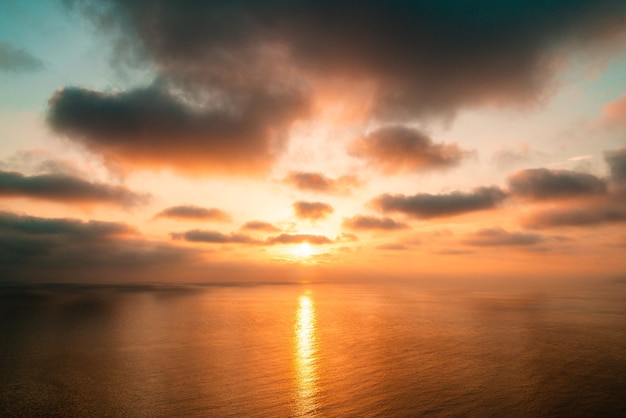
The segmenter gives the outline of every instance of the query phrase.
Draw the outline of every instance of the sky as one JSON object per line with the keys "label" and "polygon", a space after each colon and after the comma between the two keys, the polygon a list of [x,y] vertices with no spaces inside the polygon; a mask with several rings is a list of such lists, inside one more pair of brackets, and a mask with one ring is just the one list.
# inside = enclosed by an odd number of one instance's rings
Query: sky
{"label": "sky", "polygon": [[449,1],[249,0],[182,1],[108,0],[25,1],[3,0],[0,4],[0,281],[14,282],[45,281],[279,281],[388,279],[437,280],[445,277],[544,280],[571,278],[619,278],[626,272],[626,13],[624,0]]}

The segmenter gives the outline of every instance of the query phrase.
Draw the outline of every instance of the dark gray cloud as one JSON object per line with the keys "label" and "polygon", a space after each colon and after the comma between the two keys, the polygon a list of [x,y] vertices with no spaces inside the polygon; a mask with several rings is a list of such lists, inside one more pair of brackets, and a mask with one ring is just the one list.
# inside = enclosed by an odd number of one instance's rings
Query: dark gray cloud
{"label": "dark gray cloud", "polygon": [[67,218],[43,218],[24,215],[20,215],[8,212],[0,212],[0,229],[7,233],[23,234],[41,236],[50,236],[54,235],[72,237],[83,239],[97,239],[135,233],[135,229],[126,224],[115,222],[91,221],[87,222],[75,219]]}
{"label": "dark gray cloud", "polygon": [[613,150],[609,150],[605,151],[604,156],[605,160],[609,166],[610,172],[610,179],[617,183],[626,183],[626,146]]}
{"label": "dark gray cloud", "polygon": [[620,223],[626,222],[626,207],[619,205],[604,202],[599,204],[594,204],[582,206],[564,207],[552,209],[545,209],[536,211],[525,216],[521,220],[522,224],[527,227],[539,229],[543,228],[566,227],[589,227],[607,224]]}
{"label": "dark gray cloud", "polygon": [[191,205],[180,205],[167,208],[155,215],[158,218],[167,218],[183,220],[203,220],[224,221],[228,221],[231,219],[228,214],[221,210],[216,208],[207,208]]}
{"label": "dark gray cloud", "polygon": [[271,245],[274,244],[288,244],[307,243],[316,245],[320,245],[333,243],[333,241],[327,237],[322,235],[306,234],[288,234],[284,233],[277,236],[271,237],[266,240],[266,243]]}
{"label": "dark gray cloud", "polygon": [[281,230],[270,223],[261,221],[249,221],[244,224],[241,228],[243,230],[263,231],[272,232],[276,232]]}
{"label": "dark gray cloud", "polygon": [[388,217],[379,217],[358,215],[351,218],[344,219],[343,223],[343,227],[354,230],[395,230],[408,228],[406,224],[398,222]]}
{"label": "dark gray cloud", "polygon": [[447,194],[418,194],[410,196],[399,194],[394,195],[388,194],[381,195],[372,200],[373,207],[383,212],[393,212],[402,213],[413,217],[426,219],[430,218],[452,216],[470,212],[490,209],[494,208],[506,198],[506,194],[500,189],[496,187],[482,187],[474,189],[471,193],[455,192]]}
{"label": "dark gray cloud", "polygon": [[307,243],[318,245],[332,243],[333,241],[325,236],[321,235],[307,234],[291,234],[283,233],[276,236],[269,237],[263,241],[255,239],[248,235],[237,233],[225,234],[216,231],[202,230],[197,229],[179,233],[173,233],[169,235],[175,240],[182,240],[190,242],[195,242],[219,244],[231,244],[262,245],[288,244]]}
{"label": "dark gray cloud", "polygon": [[191,0],[172,2],[164,0],[70,0],[66,2],[86,11],[103,28],[117,31],[119,50],[118,60],[128,57],[140,57],[152,63],[166,77],[190,84],[246,87],[263,84],[276,88],[303,88],[310,85],[307,81],[333,76],[352,81],[373,81],[377,84],[376,111],[379,115],[396,117],[451,112],[460,107],[484,104],[533,103],[551,85],[564,55],[573,49],[619,44],[626,8],[623,0],[576,0],[486,1],[470,3],[464,1],[394,0],[385,1],[321,0],[286,1],[282,0],[217,0],[201,3]]}
{"label": "dark gray cloud", "polygon": [[44,68],[43,62],[26,51],[15,47],[5,42],[0,42],[0,71],[14,73],[31,72],[40,70]]}
{"label": "dark gray cloud", "polygon": [[332,206],[328,204],[322,202],[318,202],[297,201],[293,205],[297,218],[304,219],[319,220],[324,218],[332,214],[334,210]]}
{"label": "dark gray cloud", "polygon": [[196,251],[143,240],[134,228],[124,223],[96,221],[84,221],[68,218],[43,218],[0,211],[0,281],[33,280],[37,281],[56,280],[64,281],[73,280],[81,281],[97,278],[101,280],[117,280],[137,273],[153,275],[157,270],[169,267],[187,265],[198,258]]}
{"label": "dark gray cloud", "polygon": [[0,197],[23,197],[55,201],[93,203],[103,203],[124,206],[134,206],[147,203],[150,199],[150,195],[134,192],[124,186],[114,186],[86,181],[77,177],[61,174],[46,174],[31,176],[26,176],[18,172],[0,171]]}
{"label": "dark gray cloud", "polygon": [[367,160],[374,166],[389,174],[405,171],[421,171],[448,168],[458,165],[465,158],[473,154],[468,151],[463,150],[456,144],[435,144],[428,135],[417,129],[396,125],[378,129],[368,135],[353,142],[350,147],[350,153],[355,156]]}
{"label": "dark gray cloud", "polygon": [[184,240],[190,242],[198,242],[222,244],[236,243],[241,244],[249,244],[258,243],[258,241],[247,235],[237,233],[225,234],[215,231],[197,229],[179,233],[174,233],[170,234],[173,239],[178,240]]}
{"label": "dark gray cloud", "polygon": [[479,230],[474,233],[469,235],[463,242],[464,244],[472,246],[527,246],[539,244],[545,241],[544,237],[538,234],[517,232],[509,232],[502,228],[488,228]]}
{"label": "dark gray cloud", "polygon": [[127,92],[105,93],[79,88],[65,88],[56,92],[49,101],[48,122],[55,131],[104,156],[107,161],[128,169],[136,167],[167,167],[189,174],[216,173],[251,174],[266,170],[281,149],[285,138],[281,133],[304,108],[302,100],[297,95],[275,94],[271,96],[261,92],[238,98],[237,103],[231,105],[219,104],[195,105],[184,102],[182,97],[176,97],[161,87],[152,86]]}
{"label": "dark gray cloud", "polygon": [[542,168],[537,169],[529,169],[519,171],[509,176],[508,180],[511,193],[514,195],[533,200],[547,200],[580,197],[585,197],[605,194],[607,189],[606,184],[604,180],[590,174],[567,170],[553,170]]}
{"label": "dark gray cloud", "polygon": [[311,172],[303,172],[293,171],[288,174],[284,181],[289,184],[301,190],[316,192],[320,192],[332,194],[348,194],[352,188],[357,187],[360,183],[356,176],[344,176],[334,179],[328,177],[321,173]]}

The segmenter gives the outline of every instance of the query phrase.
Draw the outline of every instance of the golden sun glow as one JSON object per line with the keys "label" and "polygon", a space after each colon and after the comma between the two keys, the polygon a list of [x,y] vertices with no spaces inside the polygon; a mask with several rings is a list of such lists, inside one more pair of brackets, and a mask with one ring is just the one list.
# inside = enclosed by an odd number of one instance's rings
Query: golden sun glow
{"label": "golden sun glow", "polygon": [[313,249],[310,243],[306,242],[304,242],[300,244],[294,249],[295,256],[296,255],[301,258],[309,258],[312,254],[313,256]]}

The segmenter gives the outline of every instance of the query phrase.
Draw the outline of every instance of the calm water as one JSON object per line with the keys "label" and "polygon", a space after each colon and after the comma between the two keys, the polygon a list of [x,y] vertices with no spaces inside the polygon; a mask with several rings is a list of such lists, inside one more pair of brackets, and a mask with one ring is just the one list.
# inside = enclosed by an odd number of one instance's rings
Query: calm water
{"label": "calm water", "polygon": [[405,285],[280,285],[172,287],[0,286],[0,416],[99,416],[144,417],[202,416],[267,417],[310,416],[326,417],[493,416],[626,416],[626,301],[624,284],[595,292],[455,291],[422,290]]}

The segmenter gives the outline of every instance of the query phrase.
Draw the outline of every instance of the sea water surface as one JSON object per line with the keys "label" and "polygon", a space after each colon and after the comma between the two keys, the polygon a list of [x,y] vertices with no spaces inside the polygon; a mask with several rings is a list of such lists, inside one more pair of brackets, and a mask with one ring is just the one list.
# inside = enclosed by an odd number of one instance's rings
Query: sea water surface
{"label": "sea water surface", "polygon": [[183,286],[0,285],[0,416],[117,417],[295,417],[531,416],[626,416],[626,300],[623,283],[603,290],[568,292],[427,290],[407,285],[268,284]]}

